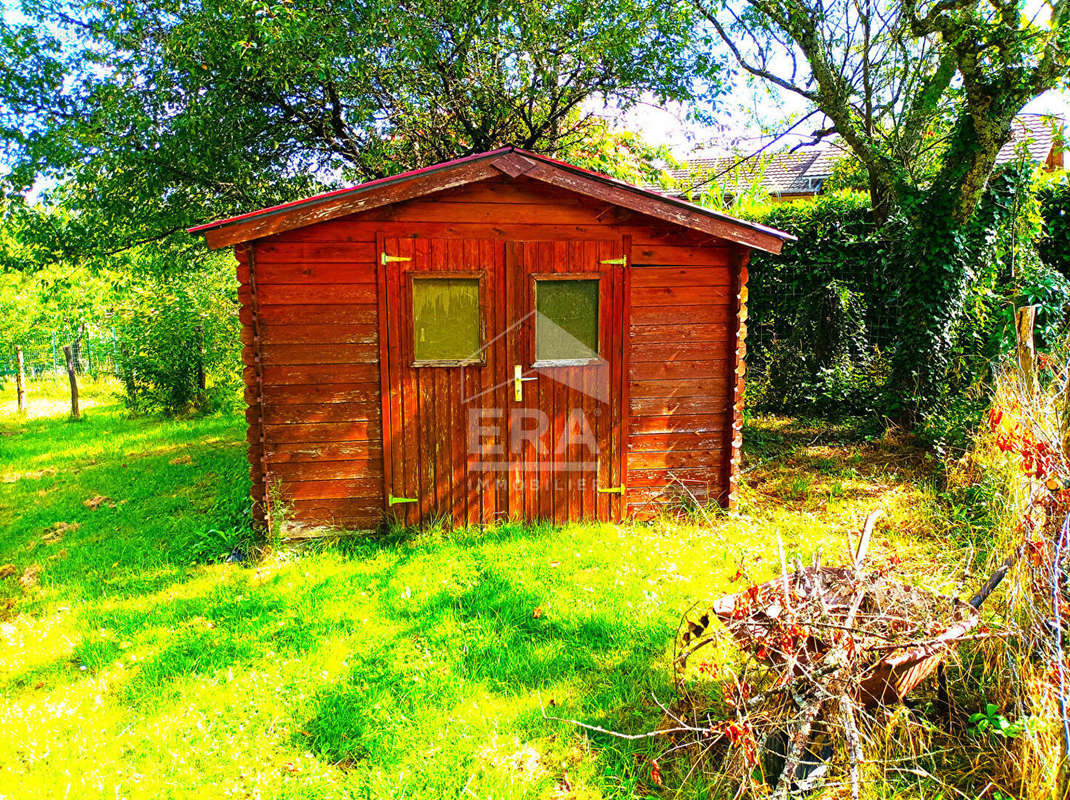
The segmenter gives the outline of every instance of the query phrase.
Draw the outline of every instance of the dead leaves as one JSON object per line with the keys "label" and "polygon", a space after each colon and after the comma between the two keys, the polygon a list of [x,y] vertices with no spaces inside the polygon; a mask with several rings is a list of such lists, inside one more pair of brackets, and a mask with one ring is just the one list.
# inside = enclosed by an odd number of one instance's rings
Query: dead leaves
{"label": "dead leaves", "polygon": [[192,464],[192,458],[187,452],[187,454],[173,458],[169,462],[170,465],[177,465]]}
{"label": "dead leaves", "polygon": [[7,483],[14,483],[20,480],[35,480],[56,475],[58,470],[54,468],[46,468],[41,470],[37,470],[20,473],[5,473],[0,478],[0,482]]}
{"label": "dead leaves", "polygon": [[53,544],[59,542],[63,538],[66,533],[75,531],[80,528],[80,523],[70,523],[61,521],[55,523],[44,531],[41,541],[44,544]]}
{"label": "dead leaves", "polygon": [[19,583],[24,592],[28,592],[37,586],[39,582],[39,577],[42,571],[41,565],[33,564],[25,569],[19,579]]}
{"label": "dead leaves", "polygon": [[95,510],[102,505],[106,505],[111,508],[115,508],[116,502],[107,497],[102,495],[96,495],[84,501],[84,505],[91,510]]}
{"label": "dead leaves", "polygon": [[17,573],[17,567],[13,564],[0,565],[0,579],[5,579],[14,575]]}

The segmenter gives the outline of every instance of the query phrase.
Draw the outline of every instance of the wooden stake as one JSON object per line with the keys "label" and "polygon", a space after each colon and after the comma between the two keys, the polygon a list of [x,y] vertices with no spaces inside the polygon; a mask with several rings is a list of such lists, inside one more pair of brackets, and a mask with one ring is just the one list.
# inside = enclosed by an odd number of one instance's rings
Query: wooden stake
{"label": "wooden stake", "polygon": [[875,509],[868,516],[865,522],[863,531],[856,550],[853,556],[853,566],[856,574],[860,574],[867,553],[871,538],[876,522],[884,513],[882,509]]}
{"label": "wooden stake", "polygon": [[66,344],[63,348],[69,380],[71,388],[71,398],[72,418],[76,420],[80,419],[78,387],[75,368],[70,346]]}
{"label": "wooden stake", "polygon": [[1023,306],[1015,310],[1015,314],[1017,341],[1017,357],[1022,376],[1024,389],[1030,401],[1037,396],[1037,384],[1035,366],[1034,331],[1037,306]]}
{"label": "wooden stake", "polygon": [[197,388],[202,398],[206,390],[206,378],[204,364],[204,347],[203,326],[199,323],[195,328],[197,347]]}
{"label": "wooden stake", "polygon": [[16,380],[17,400],[17,408],[20,413],[25,409],[25,379],[24,356],[21,346],[16,348],[17,362]]}

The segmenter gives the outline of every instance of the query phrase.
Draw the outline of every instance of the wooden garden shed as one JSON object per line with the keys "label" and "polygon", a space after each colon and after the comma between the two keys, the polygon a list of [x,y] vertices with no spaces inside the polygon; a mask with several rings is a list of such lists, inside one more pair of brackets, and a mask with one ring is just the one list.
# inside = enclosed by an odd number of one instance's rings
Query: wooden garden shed
{"label": "wooden garden shed", "polygon": [[734,504],[739,459],[748,258],[753,247],[776,254],[790,236],[519,149],[503,148],[200,226],[211,248],[233,247],[238,260],[249,453],[254,498],[268,515],[281,503],[292,521],[368,529],[394,518],[409,524],[436,519],[464,525],[510,518],[566,520],[649,516],[665,503],[694,499]]}

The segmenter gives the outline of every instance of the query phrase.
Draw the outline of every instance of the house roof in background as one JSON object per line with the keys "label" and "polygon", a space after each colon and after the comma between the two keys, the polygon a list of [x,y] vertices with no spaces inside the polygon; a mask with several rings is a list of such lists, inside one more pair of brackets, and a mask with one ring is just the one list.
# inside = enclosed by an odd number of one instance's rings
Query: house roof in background
{"label": "house roof in background", "polygon": [[1066,121],[1062,116],[1035,114],[1019,114],[1012,123],[1012,138],[1001,149],[996,159],[997,164],[1013,161],[1017,156],[1020,146],[1024,145],[1033,161],[1037,163],[1045,163],[1054,147],[1059,144]]}
{"label": "house roof in background", "polygon": [[[848,152],[841,139],[835,137],[790,152],[756,155],[748,157],[692,157],[684,169],[667,170],[681,191],[687,191],[699,184],[716,181],[729,192],[748,188],[760,176],[766,191],[773,195],[811,194],[816,192],[822,182],[831,174],[834,164]],[[1013,122],[1012,137],[1001,149],[997,157],[997,164],[1010,162],[1016,158],[1020,147],[1025,147],[1034,163],[1045,163],[1064,127],[1064,119],[1058,116],[1035,114],[1020,114]]]}
{"label": "house roof in background", "polygon": [[534,180],[675,224],[769,252],[779,252],[784,241],[793,240],[794,236],[760,224],[739,219],[551,158],[512,147],[504,147],[287,203],[262,209],[191,228],[188,232],[205,234],[209,247],[216,248],[236,244],[399,202],[503,175]]}

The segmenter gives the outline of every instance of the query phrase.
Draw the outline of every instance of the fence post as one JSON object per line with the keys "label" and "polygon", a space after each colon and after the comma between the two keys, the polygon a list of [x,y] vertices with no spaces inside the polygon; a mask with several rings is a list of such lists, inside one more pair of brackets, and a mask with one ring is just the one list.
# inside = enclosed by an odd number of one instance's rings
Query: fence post
{"label": "fence post", "polygon": [[1033,334],[1037,307],[1032,305],[1016,308],[1015,313],[1017,340],[1017,357],[1023,380],[1024,389],[1029,400],[1035,399],[1037,392],[1037,386],[1035,366],[1035,355]]}
{"label": "fence post", "polygon": [[71,388],[71,396],[72,418],[76,420],[80,419],[79,402],[77,381],[74,362],[72,357],[71,348],[68,344],[63,347],[67,371]]}
{"label": "fence post", "polygon": [[58,357],[56,343],[56,338],[54,330],[51,334],[51,341],[53,360],[53,373],[56,373],[58,370]]}
{"label": "fence post", "polygon": [[91,329],[87,326],[83,326],[85,337],[86,358],[87,366],[86,371],[93,377],[93,361],[91,347]]}
{"label": "fence post", "polygon": [[20,346],[16,348],[17,363],[16,376],[17,408],[20,413],[25,409],[25,380],[24,359],[23,348]]}
{"label": "fence post", "polygon": [[200,393],[203,396],[206,390],[206,378],[204,364],[204,346],[203,325],[197,324],[195,328],[197,347],[197,386]]}

